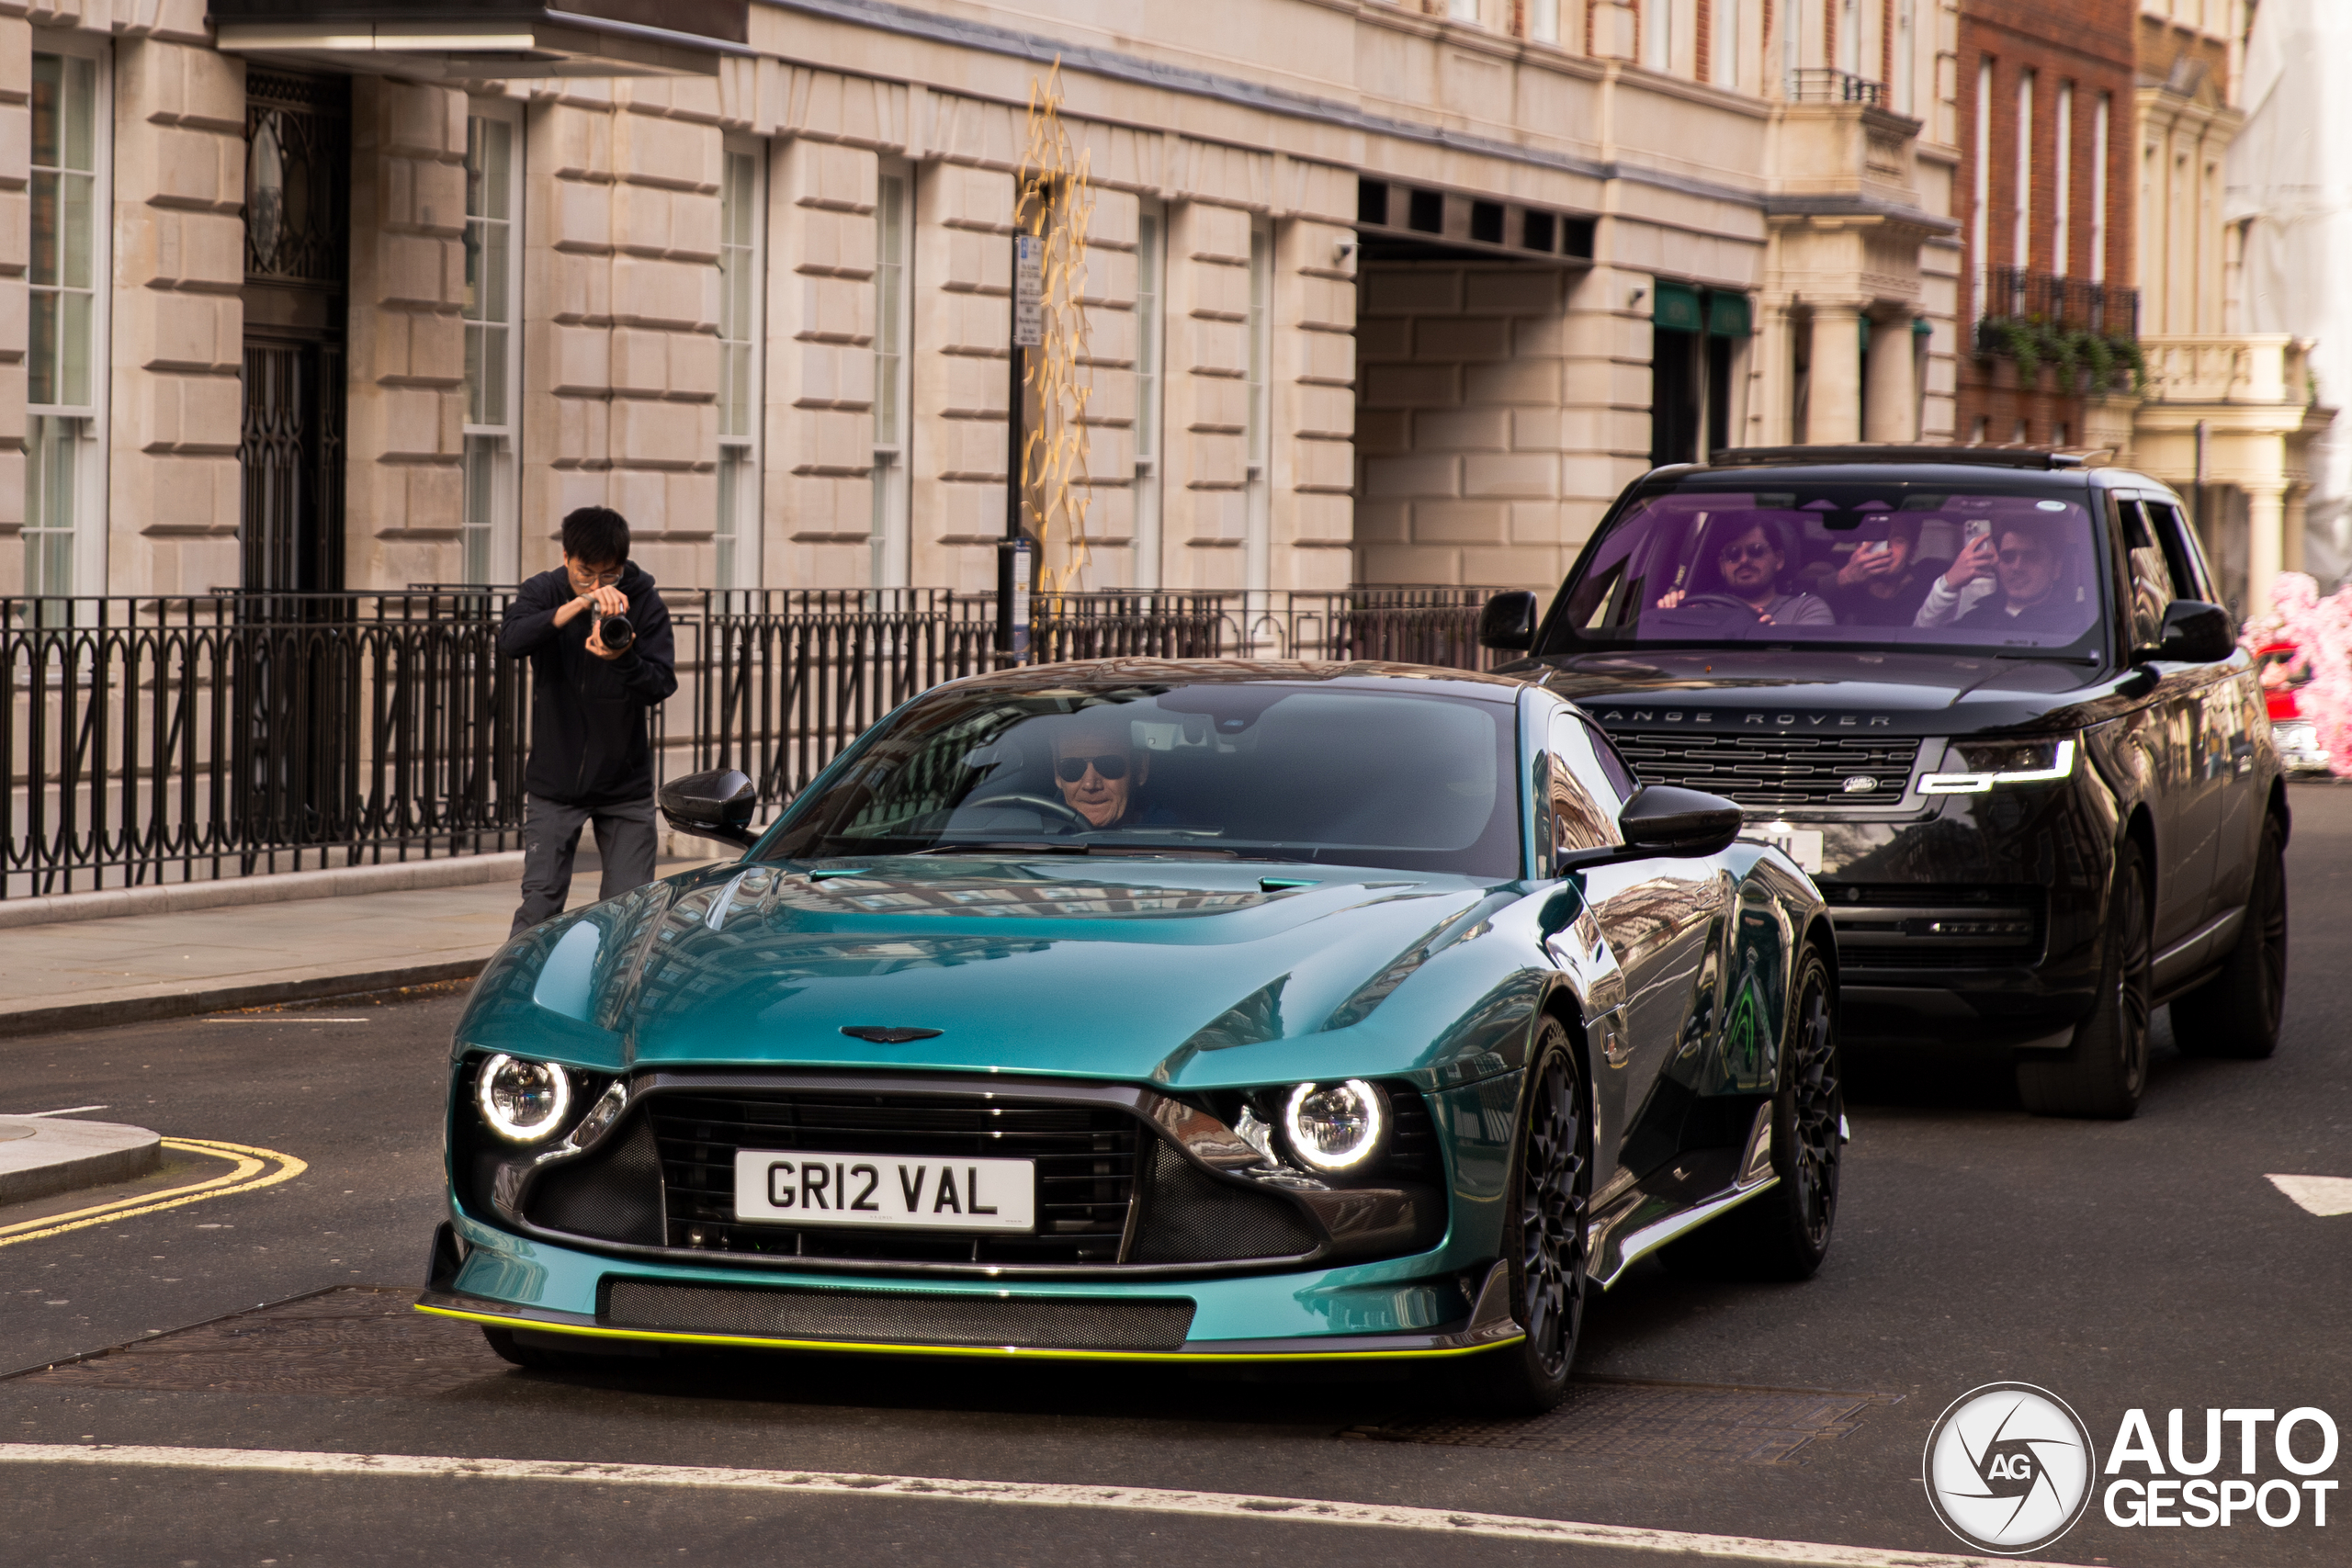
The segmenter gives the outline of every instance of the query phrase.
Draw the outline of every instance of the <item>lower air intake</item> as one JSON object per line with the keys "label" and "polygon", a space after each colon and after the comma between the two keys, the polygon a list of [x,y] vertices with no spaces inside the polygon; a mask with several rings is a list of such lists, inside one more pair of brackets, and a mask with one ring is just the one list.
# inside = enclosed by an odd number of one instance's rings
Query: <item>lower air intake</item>
{"label": "lower air intake", "polygon": [[606,1280],[598,1319],[609,1325],[661,1331],[840,1342],[1024,1347],[1033,1348],[1146,1351],[1177,1350],[1185,1340],[1195,1308],[1190,1300],[1094,1300],[698,1286],[622,1279]]}

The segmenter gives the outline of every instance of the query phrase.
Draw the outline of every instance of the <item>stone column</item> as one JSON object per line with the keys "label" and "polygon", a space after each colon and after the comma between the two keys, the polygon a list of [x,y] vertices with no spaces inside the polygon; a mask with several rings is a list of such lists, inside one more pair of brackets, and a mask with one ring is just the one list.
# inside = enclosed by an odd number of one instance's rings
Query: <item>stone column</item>
{"label": "stone column", "polygon": [[1807,430],[1804,438],[1809,445],[1832,445],[1854,442],[1862,437],[1859,304],[1849,301],[1813,302]]}
{"label": "stone column", "polygon": [[[1327,220],[1301,215],[1277,227],[1274,288],[1272,417],[1277,485],[1272,497],[1273,586],[1304,589],[1343,589],[1351,574],[1356,290],[1339,247],[1354,243],[1354,230]],[[1341,198],[1352,202],[1355,185],[1352,171],[1295,164],[1308,180],[1307,199],[1318,213],[1338,213]]]}
{"label": "stone column", "polygon": [[2241,485],[2247,500],[2247,569],[2246,601],[2240,610],[2248,616],[2269,607],[2271,588],[2284,564],[2283,498],[2286,488],[2282,481],[2247,480]]}
{"label": "stone column", "polygon": [[1863,434],[1865,441],[1909,443],[1917,439],[1914,344],[1909,314],[1904,313],[1888,318],[1873,320]]}
{"label": "stone column", "polygon": [[[2289,571],[2305,571],[2305,552],[2308,525],[2308,499],[2312,488],[2307,482],[2290,485],[2284,502],[2282,567]],[[2265,604],[2255,607],[2258,610],[2269,607]]]}
{"label": "stone column", "polygon": [[464,276],[466,96],[453,88],[362,75],[353,82],[345,581],[355,587],[458,581],[465,359],[461,318]]}
{"label": "stone column", "polygon": [[[22,592],[24,558],[18,544],[24,515],[24,441],[27,432],[27,320],[28,315],[30,28],[21,15],[0,16],[0,597]],[[105,584],[96,584],[91,591],[103,592]]]}
{"label": "stone column", "polygon": [[765,378],[764,573],[767,585],[800,588],[865,587],[874,570],[872,497],[876,225],[875,208],[878,159],[874,152],[802,137],[778,142],[770,159]]}
{"label": "stone column", "polygon": [[114,236],[109,527],[126,539],[109,550],[109,592],[193,594],[240,581],[241,471],[238,457],[242,406],[244,154],[243,63],[209,48],[154,39],[125,39],[117,43],[114,80]]}
{"label": "stone column", "polygon": [[1008,474],[1007,437],[1013,177],[1005,172],[943,163],[917,183],[914,307],[909,350],[914,355],[911,583],[991,593],[997,584],[998,542],[1004,538]]}
{"label": "stone column", "polygon": [[1250,299],[1250,215],[1246,210],[1189,200],[1170,209],[1165,437],[1169,466],[1163,486],[1164,585],[1172,590],[1239,590],[1243,585],[1247,517],[1248,312]]}

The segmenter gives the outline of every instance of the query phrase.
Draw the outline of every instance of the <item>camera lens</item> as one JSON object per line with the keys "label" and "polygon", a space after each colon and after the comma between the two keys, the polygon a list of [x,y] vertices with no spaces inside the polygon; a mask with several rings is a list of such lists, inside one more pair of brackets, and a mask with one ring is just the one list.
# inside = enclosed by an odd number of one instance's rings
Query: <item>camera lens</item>
{"label": "camera lens", "polygon": [[598,639],[608,650],[618,650],[630,645],[634,639],[634,629],[629,620],[624,615],[606,615],[598,621]]}

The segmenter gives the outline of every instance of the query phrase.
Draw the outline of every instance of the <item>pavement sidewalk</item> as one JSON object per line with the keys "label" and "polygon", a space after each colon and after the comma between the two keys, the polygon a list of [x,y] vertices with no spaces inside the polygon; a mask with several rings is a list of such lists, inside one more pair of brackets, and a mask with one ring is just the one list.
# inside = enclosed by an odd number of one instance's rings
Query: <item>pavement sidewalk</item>
{"label": "pavement sidewalk", "polygon": [[[18,926],[0,931],[0,1037],[144,1021],[472,977],[504,940],[520,895],[516,879],[462,886],[406,889]],[[583,851],[571,886],[571,908],[595,902],[599,871],[594,854]],[[702,863],[680,858],[659,864],[662,875]]]}

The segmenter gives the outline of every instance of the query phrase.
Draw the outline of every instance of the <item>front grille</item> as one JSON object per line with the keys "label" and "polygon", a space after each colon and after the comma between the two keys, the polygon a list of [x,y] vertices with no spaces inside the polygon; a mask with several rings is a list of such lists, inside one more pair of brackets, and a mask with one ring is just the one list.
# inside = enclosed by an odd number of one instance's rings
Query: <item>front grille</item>
{"label": "front grille", "polygon": [[1155,1141],[1148,1192],[1134,1253],[1135,1261],[1146,1263],[1190,1263],[1294,1257],[1312,1252],[1321,1239],[1308,1221],[1286,1201],[1271,1194],[1238,1187],[1199,1168],[1169,1145]]}
{"label": "front grille", "polygon": [[824,1341],[1001,1346],[1091,1350],[1166,1351],[1182,1347],[1195,1309],[1190,1300],[1091,1300],[1080,1298],[1029,1298],[792,1288],[744,1288],[672,1284],[623,1278],[605,1281],[598,1320],[615,1327]]}
{"label": "front grille", "polygon": [[[1611,739],[1645,784],[1661,784],[1717,794],[1753,810],[1780,810],[1813,807],[1885,807],[1899,804],[1906,793],[1922,742],[1895,738],[1754,735],[1611,730]],[[1869,787],[1848,790],[1849,782],[1870,780]]]}
{"label": "front grille", "polygon": [[[769,1256],[950,1263],[1105,1264],[1116,1262],[1134,1193],[1141,1127],[1132,1116],[1114,1108],[1010,1103],[960,1096],[820,1094],[780,1090],[657,1095],[648,1101],[664,1180],[669,1247]],[[1027,1158],[1037,1161],[1036,1231],[1034,1235],[966,1235],[739,1224],[734,1218],[734,1163],[737,1148],[824,1151],[890,1156]]]}
{"label": "front grille", "polygon": [[2043,948],[2045,897],[2040,887],[2015,886],[1865,885],[1826,882],[1820,884],[1836,934],[1839,963],[1845,970],[1917,969],[1943,971],[2003,968],[2039,962]]}

